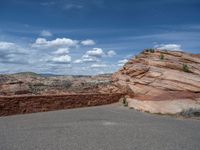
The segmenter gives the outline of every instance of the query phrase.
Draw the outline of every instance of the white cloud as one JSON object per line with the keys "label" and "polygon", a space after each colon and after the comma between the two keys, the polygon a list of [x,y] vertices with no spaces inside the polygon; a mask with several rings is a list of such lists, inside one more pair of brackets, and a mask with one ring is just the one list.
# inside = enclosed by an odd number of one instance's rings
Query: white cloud
{"label": "white cloud", "polygon": [[37,38],[35,42],[32,46],[36,48],[48,48],[63,47],[73,47],[78,45],[78,41],[77,40],[73,40],[68,38],[58,38],[54,40],[49,41],[44,38]]}
{"label": "white cloud", "polygon": [[52,61],[58,63],[70,63],[71,61],[71,56],[67,55],[62,55],[64,56],[60,56],[52,58]]}
{"label": "white cloud", "polygon": [[94,68],[104,68],[108,66],[105,64],[92,64],[91,67]]}
{"label": "white cloud", "polygon": [[93,62],[98,62],[99,60],[97,58],[86,55],[84,55],[80,58],[82,59],[78,59],[73,62],[76,64],[84,63]]}
{"label": "white cloud", "polygon": [[129,61],[127,60],[129,59],[123,59],[118,61],[118,66],[122,66]]}
{"label": "white cloud", "polygon": [[77,9],[82,9],[83,7],[83,5],[78,5],[72,4],[68,4],[64,6],[65,11],[66,10]]}
{"label": "white cloud", "polygon": [[119,60],[118,63],[124,64],[128,62],[128,59],[121,59],[123,60]]}
{"label": "white cloud", "polygon": [[158,44],[160,45],[155,45],[154,48],[163,50],[167,50],[178,51],[182,51],[181,46],[182,45],[176,44]]}
{"label": "white cloud", "polygon": [[87,40],[81,41],[81,44],[85,46],[91,46],[96,44],[95,41],[89,39]]}
{"label": "white cloud", "polygon": [[0,63],[11,64],[19,64],[28,63],[28,61],[27,57],[24,57],[27,53],[25,49],[18,45],[14,43],[10,42],[0,41]]}
{"label": "white cloud", "polygon": [[61,48],[57,49],[58,50],[52,53],[56,54],[68,54],[69,52],[69,48]]}
{"label": "white cloud", "polygon": [[[42,38],[37,38],[35,42],[26,44],[16,43],[7,41],[0,41],[0,72],[4,71],[8,73],[11,69],[13,71],[11,72],[27,71],[31,70],[32,71],[40,73],[57,73],[62,72],[62,74],[68,74],[69,72],[73,74],[96,74],[100,72],[100,71],[105,72],[111,72],[112,68],[110,64],[109,65],[103,60],[110,56],[115,55],[115,51],[105,51],[101,48],[92,48],[87,51],[82,51],[81,48],[85,47],[79,42],[75,40],[64,38],[56,38],[50,40],[44,37],[40,37]],[[70,49],[75,48],[80,45],[80,51],[71,52]],[[71,56],[78,58],[78,59],[73,60]],[[73,64],[73,68],[68,68]],[[72,56],[68,53],[72,53]],[[82,66],[85,69],[81,69]]]}
{"label": "white cloud", "polygon": [[80,59],[75,60],[73,63],[78,64],[82,63],[82,60]]}
{"label": "white cloud", "polygon": [[93,48],[93,49],[86,52],[81,58],[74,61],[74,63],[78,64],[83,63],[94,62],[98,62],[102,61],[99,59],[101,58],[105,55],[106,56],[104,52],[101,48]]}
{"label": "white cloud", "polygon": [[95,62],[99,61],[95,58],[90,57],[86,58],[82,58],[82,62]]}
{"label": "white cloud", "polygon": [[0,41],[0,49],[2,54],[7,54],[11,53],[12,55],[12,53],[17,54],[18,53],[19,54],[26,53],[26,49],[25,49],[19,45],[15,43],[10,42]]}
{"label": "white cloud", "polygon": [[102,57],[104,54],[103,50],[100,48],[93,48],[93,49],[86,52],[86,55],[93,57]]}
{"label": "white cloud", "polygon": [[112,57],[116,55],[116,52],[113,50],[111,50],[107,52],[107,55],[110,57]]}
{"label": "white cloud", "polygon": [[13,43],[9,42],[0,42],[0,50],[12,49],[16,47],[17,46]]}
{"label": "white cloud", "polygon": [[44,30],[42,31],[41,31],[40,35],[44,37],[48,37],[52,36],[52,33],[50,31]]}
{"label": "white cloud", "polygon": [[93,48],[93,49],[86,52],[81,58],[82,59],[78,59],[74,61],[74,63],[78,63],[93,62],[98,62],[99,61],[99,57],[100,59],[104,54],[103,50],[100,48]]}

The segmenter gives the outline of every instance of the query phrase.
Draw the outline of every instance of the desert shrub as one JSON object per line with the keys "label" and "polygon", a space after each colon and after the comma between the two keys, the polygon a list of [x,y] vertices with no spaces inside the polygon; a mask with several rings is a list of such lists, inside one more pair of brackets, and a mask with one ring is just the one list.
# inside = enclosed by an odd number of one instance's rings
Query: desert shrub
{"label": "desert shrub", "polygon": [[153,53],[156,51],[154,49],[150,49],[150,52]]}
{"label": "desert shrub", "polygon": [[29,91],[34,94],[38,94],[39,92],[43,90],[42,88],[41,90],[41,86],[35,86],[31,84],[29,84]]}
{"label": "desert shrub", "polygon": [[123,104],[126,108],[128,105],[128,103],[125,97],[123,99]]}
{"label": "desert shrub", "polygon": [[50,86],[56,88],[62,88],[66,89],[70,87],[71,87],[72,83],[71,81],[67,80],[62,81],[58,80],[56,80],[52,82]]}
{"label": "desert shrub", "polygon": [[190,72],[189,68],[187,64],[183,64],[183,68],[182,68],[184,72]]}
{"label": "desert shrub", "polygon": [[154,53],[156,51],[154,49],[150,48],[146,49],[142,52],[149,52]]}
{"label": "desert shrub", "polygon": [[185,110],[180,113],[181,116],[188,117],[200,117],[200,109],[195,108],[192,108]]}
{"label": "desert shrub", "polygon": [[161,54],[160,56],[160,60],[164,60],[164,54]]}
{"label": "desert shrub", "polygon": [[33,84],[33,86],[45,86],[45,84],[43,83],[37,83]]}

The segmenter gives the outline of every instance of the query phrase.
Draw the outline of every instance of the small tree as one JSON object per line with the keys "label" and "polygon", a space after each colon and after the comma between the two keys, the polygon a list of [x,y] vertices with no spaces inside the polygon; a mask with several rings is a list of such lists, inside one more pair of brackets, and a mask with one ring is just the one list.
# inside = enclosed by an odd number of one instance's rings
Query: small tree
{"label": "small tree", "polygon": [[183,70],[184,72],[188,72],[189,74],[190,71],[188,66],[186,65],[188,64],[183,64]]}

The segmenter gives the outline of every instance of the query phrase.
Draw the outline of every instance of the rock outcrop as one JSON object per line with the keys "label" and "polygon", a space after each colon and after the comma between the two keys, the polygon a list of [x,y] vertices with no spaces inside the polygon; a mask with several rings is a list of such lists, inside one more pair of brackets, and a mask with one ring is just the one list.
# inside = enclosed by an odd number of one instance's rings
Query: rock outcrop
{"label": "rock outcrop", "polygon": [[183,111],[192,110],[190,109],[200,110],[200,54],[191,54],[177,51],[159,50],[150,49],[144,51],[140,54],[127,62],[122,69],[115,73],[112,77],[115,87],[116,86],[127,93],[127,101],[129,102],[129,106],[143,111],[148,111],[153,113],[172,114],[182,113]]}

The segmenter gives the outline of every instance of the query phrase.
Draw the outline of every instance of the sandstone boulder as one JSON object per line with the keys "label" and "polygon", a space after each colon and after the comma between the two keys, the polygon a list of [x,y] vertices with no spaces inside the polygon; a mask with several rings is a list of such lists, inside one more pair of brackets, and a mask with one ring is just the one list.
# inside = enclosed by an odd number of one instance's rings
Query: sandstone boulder
{"label": "sandstone boulder", "polygon": [[183,52],[163,50],[156,50],[150,51],[144,51],[136,57],[127,62],[119,71],[113,74],[112,78],[114,85],[118,86],[119,89],[126,92],[126,96],[129,97],[129,106],[141,110],[159,113],[180,113],[181,111],[199,106],[199,102],[197,102],[200,97],[200,54],[191,54]]}

